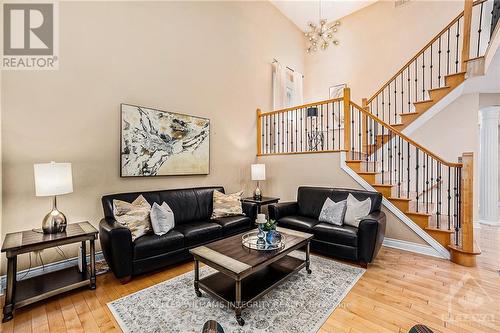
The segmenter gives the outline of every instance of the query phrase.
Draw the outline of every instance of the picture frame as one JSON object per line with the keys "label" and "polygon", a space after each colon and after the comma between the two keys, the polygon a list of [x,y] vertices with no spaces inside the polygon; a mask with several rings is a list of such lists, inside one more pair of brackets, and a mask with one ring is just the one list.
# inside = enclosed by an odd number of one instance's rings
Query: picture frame
{"label": "picture frame", "polygon": [[192,175],[208,175],[210,171],[210,120],[206,118],[162,110],[150,107],[121,103],[120,108],[120,177],[146,177]]}

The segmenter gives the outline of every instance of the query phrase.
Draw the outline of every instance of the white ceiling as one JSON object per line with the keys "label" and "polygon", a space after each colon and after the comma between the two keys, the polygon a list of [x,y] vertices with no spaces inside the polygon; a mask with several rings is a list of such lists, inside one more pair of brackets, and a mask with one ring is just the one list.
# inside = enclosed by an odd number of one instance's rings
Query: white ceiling
{"label": "white ceiling", "polygon": [[[308,23],[311,22],[317,23],[319,20],[319,11],[320,1],[310,0],[312,1],[270,0],[281,12],[293,22],[303,31],[305,31]],[[339,19],[363,8],[377,1],[378,0],[322,0],[321,5],[322,18],[323,18],[330,22]]]}

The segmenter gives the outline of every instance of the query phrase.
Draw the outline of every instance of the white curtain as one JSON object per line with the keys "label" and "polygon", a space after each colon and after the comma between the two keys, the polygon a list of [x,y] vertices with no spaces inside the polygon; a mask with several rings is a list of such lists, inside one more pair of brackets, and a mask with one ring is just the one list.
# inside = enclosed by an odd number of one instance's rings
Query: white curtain
{"label": "white curtain", "polygon": [[298,71],[294,71],[293,74],[293,88],[294,86],[293,93],[294,91],[293,105],[302,105],[303,103],[303,76],[302,74],[297,72]]}
{"label": "white curtain", "polygon": [[287,83],[286,72],[286,68],[276,62],[272,64],[273,68],[273,109],[276,110],[282,109],[286,107],[286,89]]}

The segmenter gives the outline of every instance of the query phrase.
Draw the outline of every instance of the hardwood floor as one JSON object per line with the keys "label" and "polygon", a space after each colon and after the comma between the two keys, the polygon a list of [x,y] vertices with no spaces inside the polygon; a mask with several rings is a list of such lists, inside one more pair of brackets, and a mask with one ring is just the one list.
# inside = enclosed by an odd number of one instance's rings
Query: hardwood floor
{"label": "hardwood floor", "polygon": [[[500,228],[482,226],[479,238],[483,253],[478,258],[478,268],[468,268],[459,266],[447,261],[384,247],[375,261],[321,328],[319,332],[347,332],[354,333],[381,332],[407,332],[414,325],[421,322],[437,332],[491,333],[500,331]],[[110,274],[99,276],[97,280],[97,289],[93,291],[85,289],[68,293],[45,302],[16,311],[14,319],[0,326],[0,332],[122,332],[105,303],[192,270],[194,265],[188,263],[156,273],[135,278],[128,284],[122,285]]]}

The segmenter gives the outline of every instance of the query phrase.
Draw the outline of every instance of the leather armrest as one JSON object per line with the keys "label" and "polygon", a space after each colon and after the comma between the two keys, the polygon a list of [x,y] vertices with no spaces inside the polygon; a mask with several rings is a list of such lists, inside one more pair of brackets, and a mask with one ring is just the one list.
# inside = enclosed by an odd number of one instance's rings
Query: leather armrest
{"label": "leather armrest", "polygon": [[358,229],[358,256],[360,261],[364,263],[370,263],[376,257],[384,239],[386,226],[386,216],[384,212],[376,211],[361,219]]}
{"label": "leather armrest", "polygon": [[268,206],[269,218],[277,221],[283,217],[293,215],[297,215],[298,209],[298,203],[296,202],[283,202],[285,203],[280,203],[272,204]]}
{"label": "leather armrest", "polygon": [[258,208],[257,204],[249,202],[242,202],[242,208],[243,212],[246,216],[250,218],[251,222],[252,227],[253,226],[257,217],[257,214]]}
{"label": "leather armrest", "polygon": [[99,236],[102,250],[105,258],[109,266],[117,278],[122,278],[132,276],[132,251],[133,245],[132,240],[131,231],[127,228],[118,223],[114,218],[105,218],[100,221],[99,228]]}

